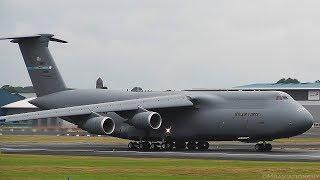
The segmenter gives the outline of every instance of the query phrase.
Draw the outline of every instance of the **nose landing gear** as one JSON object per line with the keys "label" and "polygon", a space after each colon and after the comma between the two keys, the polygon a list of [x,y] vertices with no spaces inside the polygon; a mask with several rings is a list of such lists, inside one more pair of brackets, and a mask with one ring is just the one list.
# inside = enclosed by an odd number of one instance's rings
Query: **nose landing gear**
{"label": "nose landing gear", "polygon": [[272,145],[270,143],[262,142],[264,143],[259,143],[255,145],[255,150],[259,152],[270,152],[272,149]]}

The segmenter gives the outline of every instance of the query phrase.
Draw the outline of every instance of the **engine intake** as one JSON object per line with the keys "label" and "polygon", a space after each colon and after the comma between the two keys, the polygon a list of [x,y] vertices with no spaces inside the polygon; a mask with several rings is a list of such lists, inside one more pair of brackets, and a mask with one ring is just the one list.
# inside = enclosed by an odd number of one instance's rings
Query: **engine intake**
{"label": "engine intake", "polygon": [[88,132],[92,134],[108,135],[113,133],[115,129],[115,123],[113,119],[109,117],[93,117],[95,118],[91,118],[84,122],[80,127]]}
{"label": "engine intake", "polygon": [[162,119],[160,115],[161,114],[155,113],[157,112],[145,111],[147,112],[142,112],[135,114],[131,120],[130,121],[131,124],[137,128],[142,129],[149,129],[156,130],[160,128],[162,123]]}

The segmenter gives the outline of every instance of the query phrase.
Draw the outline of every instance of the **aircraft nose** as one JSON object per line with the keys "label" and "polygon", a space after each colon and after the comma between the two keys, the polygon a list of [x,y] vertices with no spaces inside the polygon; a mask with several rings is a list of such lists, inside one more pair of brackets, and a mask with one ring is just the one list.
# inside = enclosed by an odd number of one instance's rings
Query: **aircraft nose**
{"label": "aircraft nose", "polygon": [[302,107],[299,111],[300,111],[300,116],[298,116],[299,118],[297,123],[297,127],[302,133],[308,130],[312,127],[314,121],[313,117],[310,113],[309,111]]}
{"label": "aircraft nose", "polygon": [[314,122],[314,118],[313,117],[308,110],[304,109],[305,116],[306,126],[309,130],[312,126]]}

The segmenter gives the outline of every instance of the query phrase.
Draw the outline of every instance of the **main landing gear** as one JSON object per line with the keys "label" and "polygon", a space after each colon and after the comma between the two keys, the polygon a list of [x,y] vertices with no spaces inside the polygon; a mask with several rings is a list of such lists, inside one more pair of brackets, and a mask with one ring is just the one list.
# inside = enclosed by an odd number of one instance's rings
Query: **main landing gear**
{"label": "main landing gear", "polygon": [[262,143],[257,143],[255,146],[255,150],[259,152],[270,152],[272,149],[272,145],[269,143],[264,142]]}
{"label": "main landing gear", "polygon": [[178,150],[187,150],[185,149],[192,150],[208,150],[209,148],[209,143],[205,141],[197,141],[199,142],[192,141],[186,142],[182,141],[178,141],[166,140],[167,141],[159,142],[151,142],[145,141],[135,142],[131,142],[128,144],[128,148],[131,150],[140,150],[145,151],[152,150],[156,151],[157,150],[163,150],[167,151]]}

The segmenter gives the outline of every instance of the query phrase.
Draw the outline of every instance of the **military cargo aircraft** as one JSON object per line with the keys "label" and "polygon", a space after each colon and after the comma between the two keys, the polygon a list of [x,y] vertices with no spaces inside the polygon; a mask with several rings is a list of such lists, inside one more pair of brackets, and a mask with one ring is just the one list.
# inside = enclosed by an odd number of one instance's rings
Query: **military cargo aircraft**
{"label": "military cargo aircraft", "polygon": [[41,109],[41,111],[11,115],[0,117],[2,123],[52,117],[59,117],[78,126],[82,129],[92,134],[105,135],[132,140],[128,145],[129,149],[150,150],[205,150],[209,148],[209,141],[238,141],[250,143],[257,143],[254,148],[258,151],[271,151],[272,145],[266,142],[279,138],[286,138],[298,135],[308,130],[313,125],[313,117],[307,110],[286,93],[277,91],[206,91],[133,92],[99,89],[86,90],[76,89],[71,89],[66,86],[50,53],[48,47],[50,41],[64,43],[68,42],[56,38],[51,34],[38,34],[28,36],[1,38],[0,40],[9,39],[14,43],[18,43],[37,97],[29,102]]}

